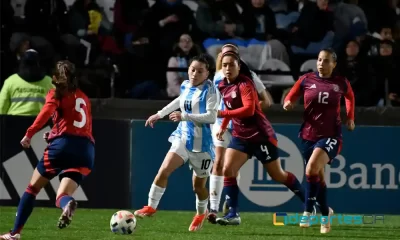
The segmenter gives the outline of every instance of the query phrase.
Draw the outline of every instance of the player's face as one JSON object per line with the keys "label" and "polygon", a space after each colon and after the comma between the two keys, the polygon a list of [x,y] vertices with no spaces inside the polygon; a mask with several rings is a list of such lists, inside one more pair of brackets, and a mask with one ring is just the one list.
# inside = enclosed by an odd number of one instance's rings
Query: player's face
{"label": "player's face", "polygon": [[206,65],[207,64],[197,61],[193,61],[189,67],[188,73],[190,82],[194,86],[196,86],[200,84],[206,80],[207,78],[208,80],[209,72]]}
{"label": "player's face", "polygon": [[224,76],[230,81],[235,79],[239,74],[240,68],[238,61],[235,57],[227,55],[222,58],[222,68]]}
{"label": "player's face", "polygon": [[317,62],[317,68],[319,73],[323,76],[329,76],[332,74],[333,70],[336,66],[336,61],[335,61],[330,53],[325,51],[321,51],[319,54]]}

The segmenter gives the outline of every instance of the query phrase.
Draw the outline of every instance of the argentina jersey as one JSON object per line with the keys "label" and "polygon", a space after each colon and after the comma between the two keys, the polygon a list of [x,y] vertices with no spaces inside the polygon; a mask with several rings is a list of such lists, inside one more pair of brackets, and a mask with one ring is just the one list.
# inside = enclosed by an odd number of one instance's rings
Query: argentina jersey
{"label": "argentina jersey", "polygon": [[[187,80],[181,84],[180,97],[180,109],[182,113],[195,114],[203,114],[207,113],[207,110],[216,110],[216,102],[217,100],[215,87],[210,80],[207,80],[202,84],[198,86],[192,86],[190,82]],[[213,146],[210,124],[198,123],[191,121],[181,121],[175,131],[171,135],[171,137],[180,138],[185,144],[188,151],[195,152],[206,152],[211,153]]]}
{"label": "argentina jersey", "polygon": [[[218,90],[218,84],[223,80],[224,76],[222,70],[221,70],[217,72],[214,77],[214,84],[217,90],[219,105],[218,110],[225,110],[225,105],[223,101],[223,98],[221,94]],[[217,118],[216,123],[217,124],[220,126],[222,123],[223,118]],[[227,129],[232,129],[232,121],[230,121],[227,127]]]}

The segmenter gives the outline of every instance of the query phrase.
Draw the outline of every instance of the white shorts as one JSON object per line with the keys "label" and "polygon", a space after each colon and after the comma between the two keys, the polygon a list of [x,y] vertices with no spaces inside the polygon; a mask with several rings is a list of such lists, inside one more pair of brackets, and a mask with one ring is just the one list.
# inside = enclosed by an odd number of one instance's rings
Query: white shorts
{"label": "white shorts", "polygon": [[181,141],[181,139],[173,139],[171,145],[169,152],[171,152],[175,153],[181,157],[184,161],[186,164],[189,160],[189,166],[194,172],[195,176],[199,177],[200,178],[205,178],[209,176],[210,175],[213,164],[213,160],[209,152],[192,152],[187,149],[185,145],[186,144]]}
{"label": "white shorts", "polygon": [[212,133],[213,143],[215,147],[220,147],[227,148],[232,138],[231,132],[229,130],[224,133],[223,138],[224,141],[221,141],[217,139],[216,135],[220,129],[221,126],[218,124],[213,124],[212,129]]}

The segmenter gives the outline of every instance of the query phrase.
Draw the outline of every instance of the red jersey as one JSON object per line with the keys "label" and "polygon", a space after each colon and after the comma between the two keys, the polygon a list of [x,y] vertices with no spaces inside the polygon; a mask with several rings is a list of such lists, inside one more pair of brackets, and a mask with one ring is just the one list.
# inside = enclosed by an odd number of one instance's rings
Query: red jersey
{"label": "red jersey", "polygon": [[333,76],[330,78],[323,78],[319,77],[319,74],[314,72],[303,75],[294,85],[285,99],[285,102],[289,100],[294,103],[303,92],[304,96],[304,110],[303,123],[300,132],[300,138],[311,141],[317,141],[322,138],[342,138],[340,110],[341,98],[345,97],[347,116],[348,119],[354,120],[354,112],[355,104],[354,95],[350,83],[345,77],[337,76]]}
{"label": "red jersey", "polygon": [[274,139],[272,141],[276,143],[276,136],[274,130],[262,111],[259,102],[258,95],[252,80],[243,75],[239,75],[234,83],[228,83],[226,79],[225,79],[218,84],[218,88],[223,98],[227,110],[223,110],[220,114],[224,119],[222,123],[222,128],[226,128],[232,118],[233,128],[232,136],[253,142],[257,142]]}
{"label": "red jersey", "polygon": [[61,100],[54,99],[55,89],[51,89],[47,95],[45,104],[36,118],[33,124],[27,129],[26,135],[28,138],[32,138],[34,134],[38,132],[47,122],[51,116],[54,124],[48,138],[50,140],[63,135],[72,135],[85,137],[89,138],[94,143],[94,139],[92,135],[92,125],[91,104],[89,99],[79,88],[74,92],[70,92],[63,96]]}

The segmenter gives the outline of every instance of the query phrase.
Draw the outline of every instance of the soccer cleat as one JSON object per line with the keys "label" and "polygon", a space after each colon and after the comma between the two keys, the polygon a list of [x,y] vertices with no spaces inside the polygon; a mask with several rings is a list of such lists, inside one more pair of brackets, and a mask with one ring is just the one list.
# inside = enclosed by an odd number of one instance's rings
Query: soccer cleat
{"label": "soccer cleat", "polygon": [[140,218],[149,217],[155,214],[156,213],[156,209],[154,209],[150,206],[144,206],[143,208],[134,212],[134,214],[135,216]]}
{"label": "soccer cleat", "polygon": [[[321,226],[320,233],[325,234],[330,232],[331,230],[331,223],[330,219],[331,217],[334,213],[333,209],[329,208],[329,213],[328,217],[323,217],[326,219],[326,223],[322,223],[321,224]],[[322,221],[322,217],[321,219],[321,223]]]}
{"label": "soccer cleat", "polygon": [[214,210],[211,210],[208,214],[207,219],[210,223],[214,224],[218,223],[217,222],[216,223],[218,211]]}
{"label": "soccer cleat", "polygon": [[17,234],[11,235],[11,231],[8,233],[4,234],[0,236],[0,240],[17,240],[21,239],[21,238],[20,234]]}
{"label": "soccer cleat", "polygon": [[311,216],[313,215],[309,212],[304,212],[303,215],[303,217],[307,217],[305,219],[301,218],[300,221],[300,227],[305,228],[311,227],[310,226],[310,216]]}
{"label": "soccer cleat", "polygon": [[75,200],[70,200],[67,204],[63,209],[63,211],[59,219],[58,223],[58,227],[61,229],[66,228],[72,222],[72,218],[76,209],[78,204],[77,203]]}
{"label": "soccer cleat", "polygon": [[229,212],[228,214],[221,218],[217,218],[217,220],[216,220],[218,224],[226,226],[227,225],[240,225],[241,221],[240,215],[234,212]]}
{"label": "soccer cleat", "polygon": [[205,220],[206,219],[208,214],[208,210],[205,210],[207,211],[203,214],[199,215],[197,214],[195,215],[191,224],[189,227],[189,231],[197,231],[201,229]]}

